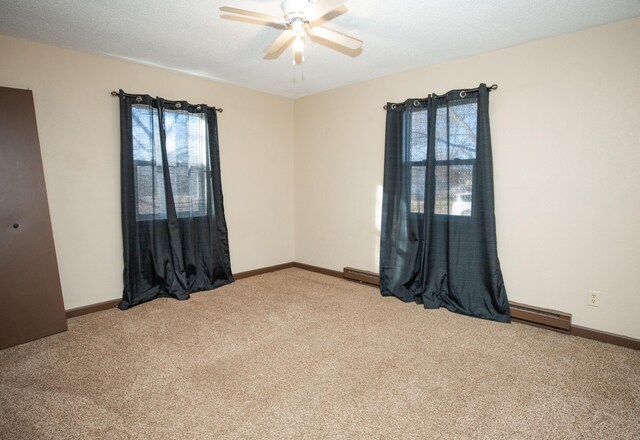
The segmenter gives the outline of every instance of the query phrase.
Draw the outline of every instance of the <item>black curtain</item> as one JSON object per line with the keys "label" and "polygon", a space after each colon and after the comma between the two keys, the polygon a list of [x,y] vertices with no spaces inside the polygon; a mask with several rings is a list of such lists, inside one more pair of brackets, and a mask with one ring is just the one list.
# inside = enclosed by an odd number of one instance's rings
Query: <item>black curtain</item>
{"label": "black curtain", "polygon": [[453,312],[504,322],[510,322],[510,310],[497,254],[494,206],[492,154],[488,110],[489,89],[482,83],[478,89],[454,90],[442,96],[432,95],[428,99],[408,100],[402,104],[387,104],[380,263],[380,292],[386,296],[393,295],[404,301],[414,301],[428,308],[444,307]]}
{"label": "black curtain", "polygon": [[213,289],[233,281],[229,255],[228,234],[224,213],[221,183],[216,109],[203,105],[192,105],[185,101],[175,102],[143,95],[129,95],[120,90],[122,223],[124,251],[124,285],[123,298],[118,307],[123,310],[158,297],[171,297],[184,300],[193,292]]}

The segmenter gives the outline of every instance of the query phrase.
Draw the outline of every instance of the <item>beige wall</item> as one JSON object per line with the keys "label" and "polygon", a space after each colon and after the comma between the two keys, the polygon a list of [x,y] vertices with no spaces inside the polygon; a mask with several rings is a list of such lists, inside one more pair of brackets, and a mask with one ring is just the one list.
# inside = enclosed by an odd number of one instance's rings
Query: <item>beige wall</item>
{"label": "beige wall", "polygon": [[[296,261],[338,270],[347,265],[378,272],[380,188],[382,183],[385,115],[382,104],[462,87],[473,87],[482,82],[499,84],[499,90],[491,94],[490,112],[493,136],[498,250],[510,300],[573,313],[574,324],[640,338],[640,133],[640,18],[353,85],[295,101],[295,251]],[[600,308],[586,306],[588,288],[601,291]]]}
{"label": "beige wall", "polygon": [[169,99],[180,99],[222,107],[224,111],[219,117],[222,178],[233,271],[237,272],[293,261],[293,104],[291,100],[191,76],[117,60],[0,36],[0,85],[33,90],[45,176],[65,305],[67,309],[122,297],[122,246],[120,216],[119,153],[119,102],[108,93],[120,87],[128,92],[156,95]]}
{"label": "beige wall", "polygon": [[[640,99],[640,18],[374,80],[293,101],[221,83],[108,58],[71,51],[0,36],[0,85],[33,89],[47,186],[66,309],[121,297],[122,251],[120,223],[118,105],[108,93],[115,88],[224,107],[219,119],[223,185],[234,272],[238,272],[294,260],[338,270],[347,265],[377,271],[385,114],[382,104],[485,82],[500,84],[491,101],[499,253],[510,300],[574,313],[574,324],[640,338],[640,289],[636,282],[640,259],[640,135],[640,115],[636,104]],[[595,309],[586,305],[588,288],[601,291],[601,306]]]}

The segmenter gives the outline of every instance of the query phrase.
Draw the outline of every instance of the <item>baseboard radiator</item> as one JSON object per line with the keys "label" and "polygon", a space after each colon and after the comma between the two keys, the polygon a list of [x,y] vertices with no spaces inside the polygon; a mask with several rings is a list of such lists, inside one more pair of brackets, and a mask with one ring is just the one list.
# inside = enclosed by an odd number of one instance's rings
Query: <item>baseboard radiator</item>
{"label": "baseboard radiator", "polygon": [[343,268],[343,278],[353,281],[372,285],[379,286],[379,277],[377,273],[367,271],[348,267]]}
{"label": "baseboard radiator", "polygon": [[[511,314],[512,320],[523,323],[567,334],[571,332],[571,314],[563,312],[531,306],[514,302],[510,302]],[[343,268],[343,278],[349,280],[371,285],[380,286],[379,277],[376,273],[359,269],[348,267]]]}
{"label": "baseboard radiator", "polygon": [[571,314],[563,312],[526,305],[514,302],[510,302],[511,315],[512,320],[552,330],[563,333],[571,333]]}

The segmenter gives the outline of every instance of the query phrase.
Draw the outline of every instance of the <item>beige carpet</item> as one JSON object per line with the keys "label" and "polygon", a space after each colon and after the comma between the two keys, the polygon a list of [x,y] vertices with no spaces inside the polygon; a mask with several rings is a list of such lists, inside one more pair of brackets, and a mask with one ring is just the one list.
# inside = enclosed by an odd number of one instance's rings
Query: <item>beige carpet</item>
{"label": "beige carpet", "polygon": [[68,332],[0,352],[0,439],[72,438],[130,439],[285,438],[402,438],[449,439],[461,438],[640,439],[640,352],[518,324],[501,324],[457,315],[444,310],[426,311],[421,306],[379,296],[377,289],[297,269],[291,269],[242,280],[212,292],[194,294],[189,302],[161,299],[123,312],[116,309],[71,319]]}

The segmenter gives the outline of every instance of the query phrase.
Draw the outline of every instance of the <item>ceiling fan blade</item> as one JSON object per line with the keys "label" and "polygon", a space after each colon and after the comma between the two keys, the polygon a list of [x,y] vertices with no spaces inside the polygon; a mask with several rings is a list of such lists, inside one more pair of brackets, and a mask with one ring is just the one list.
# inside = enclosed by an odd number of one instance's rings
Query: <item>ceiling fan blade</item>
{"label": "ceiling fan blade", "polygon": [[284,22],[284,18],[264,13],[224,5],[219,8],[221,11],[226,12],[247,16],[256,19],[267,22],[282,25]]}
{"label": "ceiling fan blade", "polygon": [[284,30],[265,50],[265,57],[269,57],[274,55],[278,53],[282,47],[289,43],[294,37],[293,32],[289,30]]}
{"label": "ceiling fan blade", "polygon": [[317,26],[310,29],[311,35],[321,38],[345,47],[349,49],[356,50],[361,48],[363,43],[362,41],[344,34],[331,30],[321,26]]}
{"label": "ceiling fan blade", "polygon": [[308,22],[312,23],[343,4],[348,0],[318,0],[318,2],[311,6],[305,13],[305,18]]}

